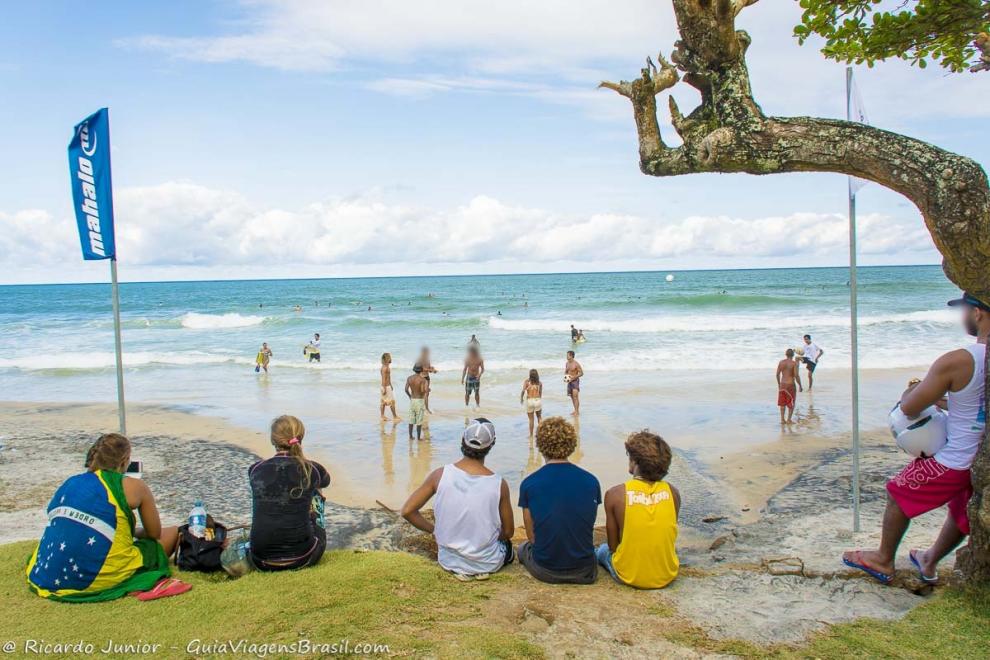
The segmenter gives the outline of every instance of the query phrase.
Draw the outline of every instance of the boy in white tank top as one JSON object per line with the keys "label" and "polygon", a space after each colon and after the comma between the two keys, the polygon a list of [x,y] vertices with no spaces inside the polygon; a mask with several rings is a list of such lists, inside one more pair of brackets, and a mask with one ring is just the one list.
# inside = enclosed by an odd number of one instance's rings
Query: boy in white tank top
{"label": "boy in white tank top", "polygon": [[977,339],[977,343],[945,354],[936,360],[923,381],[912,386],[903,394],[900,404],[902,411],[910,417],[916,417],[925,409],[946,399],[948,412],[947,444],[932,457],[918,457],[887,483],[888,499],[883,521],[881,544],[876,551],[854,550],[842,554],[846,565],[863,571],[885,584],[892,582],[897,548],[912,518],[948,504],[948,515],[936,542],[927,550],[910,549],[909,558],[924,582],[935,582],[938,578],[936,568],[939,561],[955,549],[969,533],[969,521],[966,508],[973,492],[970,474],[970,468],[982,441],[986,426],[985,364],[987,339],[990,334],[990,303],[966,292],[961,299],[950,301],[948,305],[962,308],[964,328]]}
{"label": "boy in white tank top", "polygon": [[[515,528],[509,488],[505,480],[484,466],[485,458],[495,444],[495,426],[485,418],[478,418],[467,425],[462,437],[461,450],[463,457],[455,463],[438,468],[431,473],[420,487],[409,496],[401,511],[404,518],[417,528],[434,536],[438,546],[438,563],[460,580],[486,579],[514,559],[510,540]],[[435,494],[433,524],[419,512]]]}

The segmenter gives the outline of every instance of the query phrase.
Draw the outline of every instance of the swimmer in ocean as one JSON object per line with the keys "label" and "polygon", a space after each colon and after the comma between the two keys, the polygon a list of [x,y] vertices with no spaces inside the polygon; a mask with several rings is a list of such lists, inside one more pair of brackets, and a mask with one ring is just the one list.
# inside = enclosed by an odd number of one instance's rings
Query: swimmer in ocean
{"label": "swimmer in ocean", "polygon": [[256,360],[256,372],[263,368],[265,373],[268,373],[268,367],[273,353],[266,342],[263,342],[262,346],[257,355]]}

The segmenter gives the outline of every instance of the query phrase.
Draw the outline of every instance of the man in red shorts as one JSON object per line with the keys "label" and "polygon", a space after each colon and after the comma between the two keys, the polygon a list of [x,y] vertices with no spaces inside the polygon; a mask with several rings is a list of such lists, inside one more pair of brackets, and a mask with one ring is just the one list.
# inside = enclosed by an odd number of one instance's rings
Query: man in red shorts
{"label": "man in red shorts", "polygon": [[968,333],[978,338],[976,343],[945,354],[936,360],[923,380],[909,387],[901,398],[901,409],[909,418],[918,416],[927,407],[937,404],[948,409],[947,444],[932,457],[918,457],[887,483],[888,499],[883,519],[881,545],[876,551],[858,550],[845,552],[842,559],[846,565],[863,571],[886,585],[893,580],[896,551],[913,518],[948,504],[948,516],[935,543],[927,550],[909,550],[909,558],[924,582],[935,582],[938,578],[936,568],[938,562],[954,550],[970,531],[966,508],[972,493],[970,467],[980,446],[986,425],[985,374],[986,345],[990,329],[990,303],[966,292],[961,299],[950,301],[948,305],[962,307],[963,323]]}

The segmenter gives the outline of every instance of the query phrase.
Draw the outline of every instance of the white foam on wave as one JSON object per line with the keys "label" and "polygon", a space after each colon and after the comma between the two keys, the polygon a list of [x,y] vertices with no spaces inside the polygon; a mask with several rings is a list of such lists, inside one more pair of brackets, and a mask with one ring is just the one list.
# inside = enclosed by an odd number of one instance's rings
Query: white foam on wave
{"label": "white foam on wave", "polygon": [[[692,346],[668,346],[642,349],[620,350],[605,355],[586,348],[579,357],[586,372],[629,371],[674,371],[711,369],[711,355]],[[59,354],[47,353],[0,358],[0,369],[13,369],[25,371],[91,371],[112,369],[115,364],[114,354],[110,352],[68,352]],[[184,352],[124,352],[124,366],[130,368],[147,368],[181,366],[235,365],[246,368],[254,368],[254,358],[241,354],[188,351]],[[914,368],[928,366],[943,350],[935,345],[921,350],[893,345],[862,353],[860,365],[863,369]],[[381,363],[366,359],[334,358],[325,353],[323,361],[310,363],[301,357],[283,358],[279,356],[272,360],[272,369],[309,370],[377,374]],[[563,370],[564,358],[543,354],[532,359],[499,357],[485,360],[489,372],[525,371],[534,368],[551,373]],[[736,349],[731,361],[719,363],[718,369],[729,371],[766,370],[777,356],[769,347],[752,346]],[[842,369],[849,367],[848,348],[831,346],[822,367]],[[460,378],[462,364],[451,359],[434,363],[439,372],[437,379]],[[394,378],[411,373],[412,358],[397,355],[393,367]]]}
{"label": "white foam on wave", "polygon": [[[64,370],[95,370],[115,367],[115,354],[110,352],[70,352],[68,353],[47,353],[7,358],[0,358],[0,369],[17,369],[29,371]],[[165,353],[143,352],[125,352],[123,356],[124,367],[140,367],[152,365],[185,365],[216,364],[235,361],[233,356],[200,352],[171,352]]]}
{"label": "white foam on wave", "polygon": [[[684,332],[717,332],[793,328],[797,329],[814,328],[850,327],[850,317],[838,315],[816,316],[807,318],[783,316],[769,313],[765,315],[677,315],[631,319],[508,319],[497,317],[488,317],[489,328],[513,332],[548,332],[565,334],[569,332],[571,323],[587,332],[639,333]],[[951,325],[958,324],[958,315],[951,310],[932,310],[897,314],[860,316],[859,326],[869,326],[905,323]]]}
{"label": "white foam on wave", "polygon": [[181,326],[188,329],[225,329],[256,326],[262,324],[265,320],[265,316],[243,315],[236,313],[228,313],[219,315],[188,312],[181,317]]}

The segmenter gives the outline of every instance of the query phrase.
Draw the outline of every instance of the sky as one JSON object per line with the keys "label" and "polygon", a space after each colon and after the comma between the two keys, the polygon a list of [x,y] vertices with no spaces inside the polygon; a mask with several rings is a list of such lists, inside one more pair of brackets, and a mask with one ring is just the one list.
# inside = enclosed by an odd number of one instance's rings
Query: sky
{"label": "sky", "polygon": [[[631,105],[597,83],[637,76],[647,54],[669,53],[677,33],[668,0],[493,2],[474,0],[251,0],[77,3],[52,1],[8,3],[0,30],[0,120],[6,128],[0,170],[0,283],[103,281],[107,264],[82,261],[72,210],[66,152],[73,125],[99,107],[110,107],[119,267],[122,280],[150,280],[818,266],[848,263],[846,180],[835,174],[703,175],[660,179],[640,174]],[[871,122],[980,160],[990,146],[986,76],[914,69],[896,61],[854,72]],[[755,97],[767,114],[845,117],[844,65],[826,61],[812,43],[800,47],[791,35],[801,10],[793,0],[765,0],[743,11],[737,23],[754,38],[748,56]],[[859,192],[859,236],[862,264],[939,263],[918,211],[901,196],[871,184]],[[672,91],[685,113],[698,102],[693,90],[682,83]],[[667,116],[661,116],[663,133],[673,136]]]}

